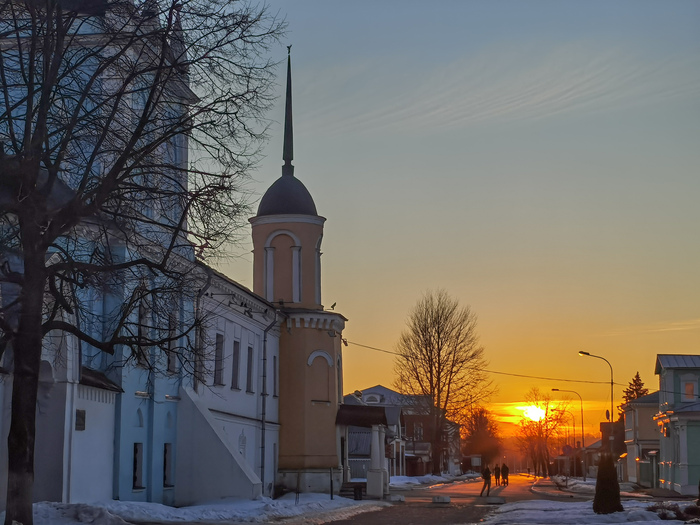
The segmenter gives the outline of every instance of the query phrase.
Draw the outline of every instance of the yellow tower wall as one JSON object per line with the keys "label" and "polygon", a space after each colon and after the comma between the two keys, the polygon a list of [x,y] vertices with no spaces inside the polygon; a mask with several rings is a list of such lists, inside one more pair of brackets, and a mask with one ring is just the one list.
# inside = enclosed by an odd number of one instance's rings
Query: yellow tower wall
{"label": "yellow tower wall", "polygon": [[344,318],[338,314],[327,312],[317,314],[294,312],[283,325],[280,342],[280,369],[284,371],[280,376],[280,442],[279,469],[338,468],[340,464],[335,427],[335,420],[342,392],[342,356],[340,331],[344,325]]}
{"label": "yellow tower wall", "polygon": [[254,292],[274,303],[283,306],[316,309],[322,309],[320,283],[320,249],[325,218],[316,216],[294,215],[275,215],[251,218],[252,227],[254,263],[253,280]]}

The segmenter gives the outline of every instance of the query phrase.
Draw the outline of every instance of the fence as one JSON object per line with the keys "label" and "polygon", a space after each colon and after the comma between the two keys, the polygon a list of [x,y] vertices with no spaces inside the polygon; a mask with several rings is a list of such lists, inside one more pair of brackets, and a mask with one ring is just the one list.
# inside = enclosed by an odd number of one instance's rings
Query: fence
{"label": "fence", "polygon": [[348,461],[350,470],[351,478],[354,479],[367,479],[367,473],[370,468],[370,458],[349,458]]}

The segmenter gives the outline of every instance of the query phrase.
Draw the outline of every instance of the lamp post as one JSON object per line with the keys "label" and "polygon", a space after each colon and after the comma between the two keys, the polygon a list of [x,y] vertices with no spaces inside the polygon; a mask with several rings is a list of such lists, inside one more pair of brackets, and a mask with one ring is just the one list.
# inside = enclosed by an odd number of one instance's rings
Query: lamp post
{"label": "lamp post", "polygon": [[[607,363],[610,368],[611,380],[610,378],[611,398],[611,407],[609,420],[612,424],[613,418],[613,406],[614,400],[613,387],[614,383],[613,376],[613,370],[612,366],[608,360],[603,357],[592,354],[588,352],[583,351],[579,351],[579,356],[587,356],[597,358],[603,360]],[[612,438],[612,430],[611,432],[611,440]]]}
{"label": "lamp post", "polygon": [[581,424],[582,446],[583,476],[583,480],[586,481],[586,460],[585,445],[584,422],[583,403],[582,396],[578,392],[570,390],[564,390],[556,388],[552,388],[552,391],[573,393],[577,395],[580,400],[581,414]]}

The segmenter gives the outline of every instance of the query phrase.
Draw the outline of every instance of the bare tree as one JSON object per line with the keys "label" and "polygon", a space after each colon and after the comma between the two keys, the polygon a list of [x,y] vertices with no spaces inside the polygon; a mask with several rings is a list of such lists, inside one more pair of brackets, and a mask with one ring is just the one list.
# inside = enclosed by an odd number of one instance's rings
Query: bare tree
{"label": "bare tree", "polygon": [[433,422],[431,439],[433,455],[433,471],[439,474],[443,449],[443,436],[446,420],[455,420],[461,412],[487,398],[493,393],[493,387],[483,370],[487,364],[476,330],[477,318],[468,306],[461,307],[458,300],[451,298],[444,289],[424,294],[409,314],[406,329],[402,332],[397,347],[397,357],[395,363],[396,378],[394,387],[403,394],[429,396],[433,403],[429,410]]}
{"label": "bare tree", "polygon": [[[13,375],[6,523],[31,524],[36,402],[42,346],[51,334],[66,332],[93,350],[114,354],[116,367],[131,359],[156,371],[165,365],[164,354],[175,355],[186,371],[195,372],[197,360],[192,358],[198,319],[195,300],[202,283],[192,276],[195,258],[206,258],[235,236],[246,216],[245,180],[256,159],[266,126],[262,118],[272,99],[272,65],[265,55],[284,27],[265,7],[229,0],[0,0],[0,309],[0,357],[7,351]],[[104,308],[92,308],[96,296]]]}
{"label": "bare tree", "polygon": [[549,394],[542,394],[538,388],[534,387],[525,395],[525,399],[532,411],[529,415],[522,418],[518,432],[518,440],[522,452],[529,456],[532,461],[536,475],[549,475],[550,459],[555,442],[554,438],[558,435],[567,418],[568,401],[553,402]]}

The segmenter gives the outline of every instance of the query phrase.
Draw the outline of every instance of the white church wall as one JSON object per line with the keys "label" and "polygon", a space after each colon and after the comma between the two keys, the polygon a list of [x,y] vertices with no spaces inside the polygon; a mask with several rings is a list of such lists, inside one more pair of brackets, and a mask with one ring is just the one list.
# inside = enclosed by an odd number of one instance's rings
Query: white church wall
{"label": "white church wall", "polygon": [[[216,277],[202,301],[202,307],[207,320],[205,341],[208,346],[205,350],[207,357],[205,381],[197,386],[197,399],[209,409],[217,426],[260,480],[264,495],[272,496],[277,466],[279,443],[279,329],[276,325],[273,307],[248,291],[239,288],[223,277]],[[265,338],[265,328],[269,329]]]}
{"label": "white church wall", "polygon": [[[74,404],[75,412],[73,416],[71,452],[72,463],[70,473],[70,502],[85,502],[106,501],[112,499],[112,491],[114,456],[115,404],[116,393],[83,385],[78,385]],[[77,411],[84,411],[84,425],[76,424]]]}
{"label": "white church wall", "polygon": [[241,454],[236,443],[232,443],[205,404],[203,404],[194,391],[188,388],[181,388],[177,422],[178,440],[178,459],[176,469],[175,502],[177,506],[189,505],[229,497],[236,497],[254,499],[263,494],[260,479]]}

